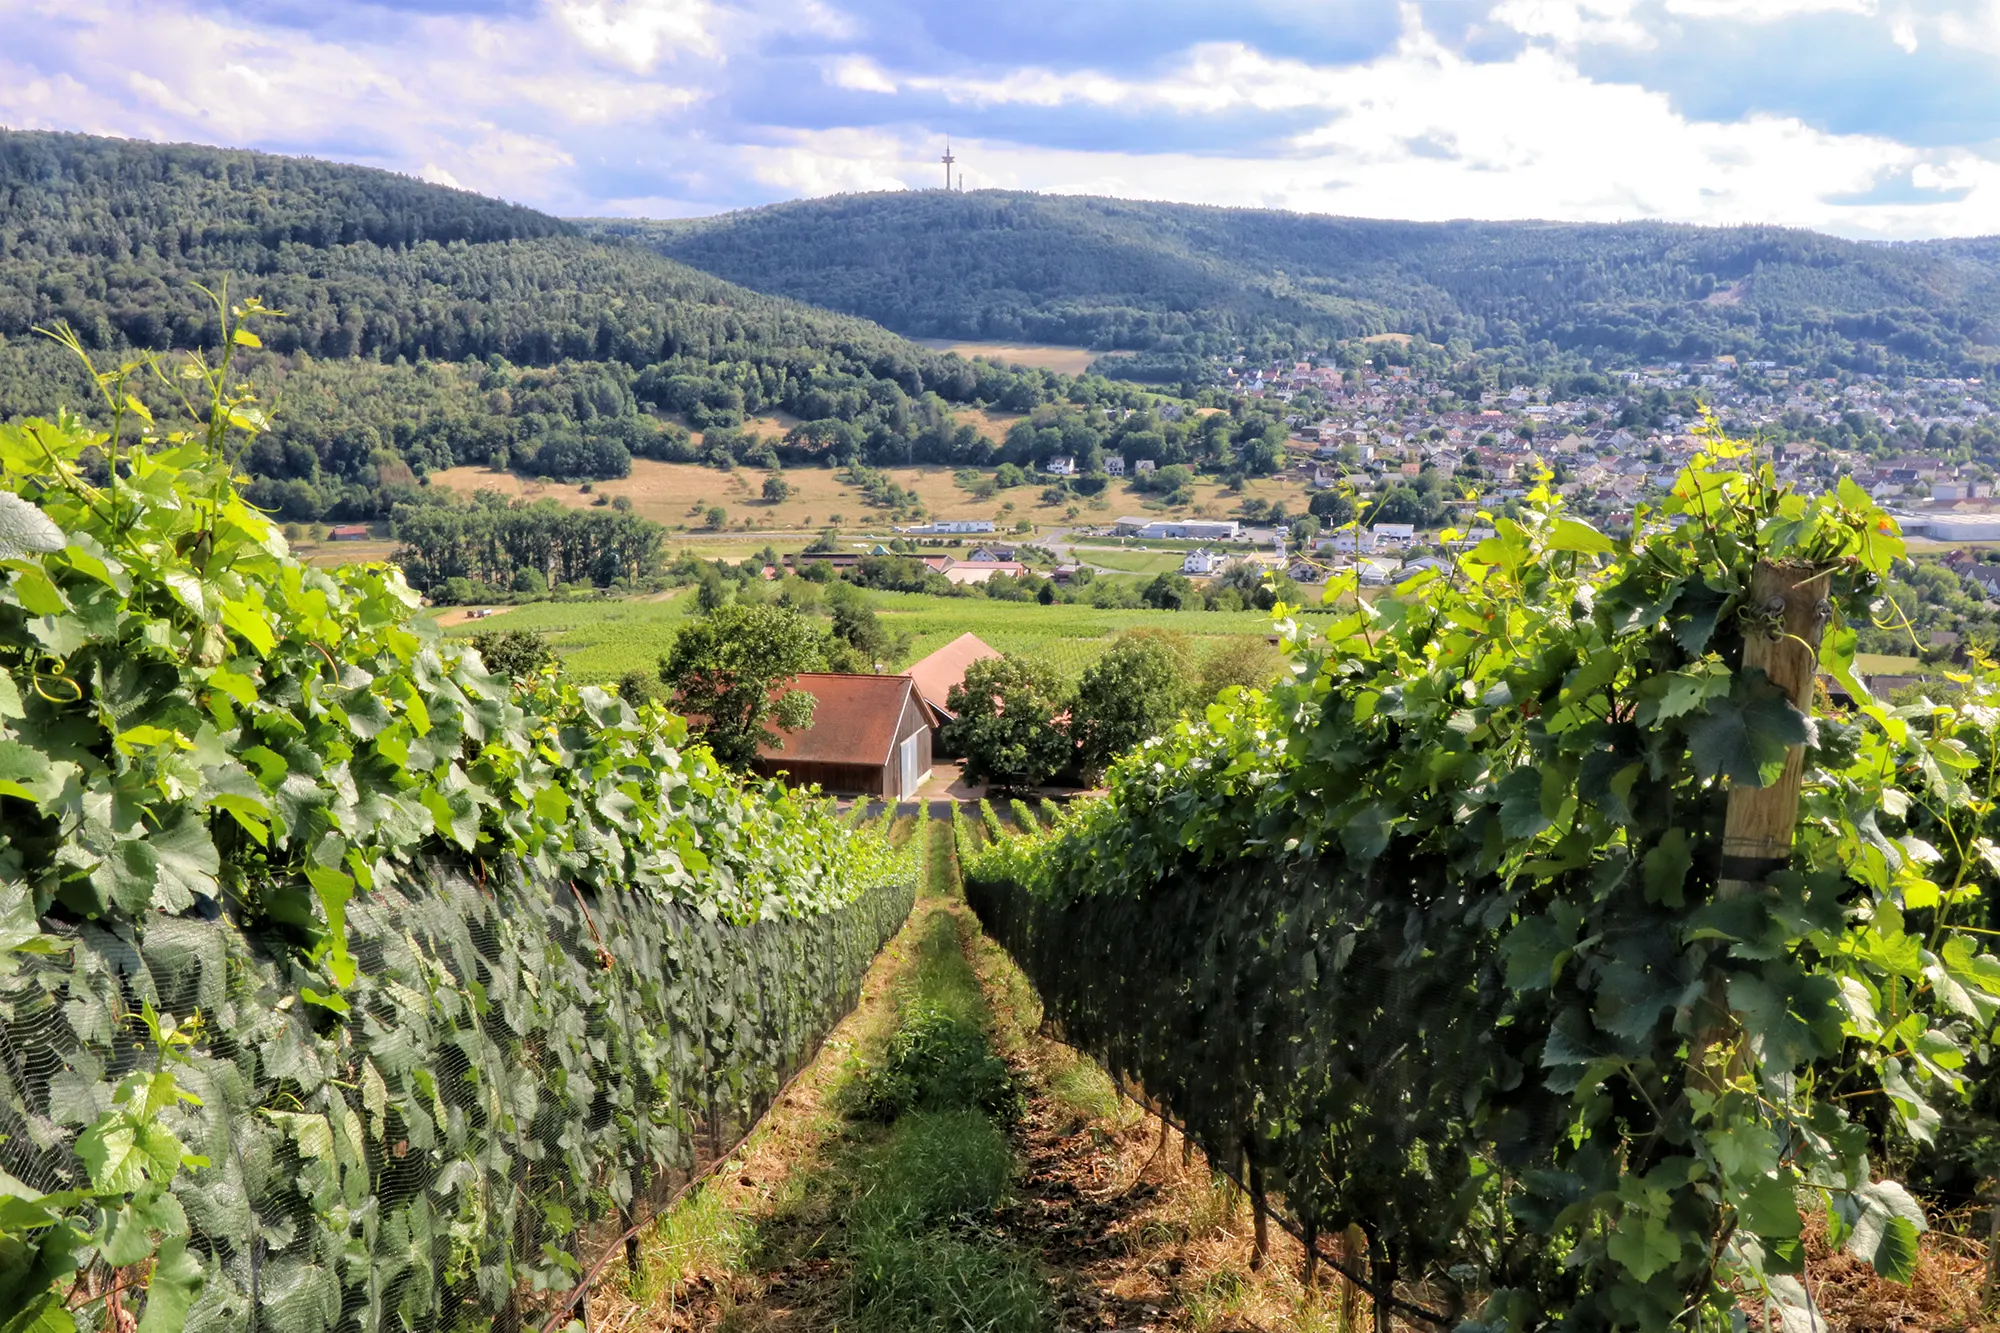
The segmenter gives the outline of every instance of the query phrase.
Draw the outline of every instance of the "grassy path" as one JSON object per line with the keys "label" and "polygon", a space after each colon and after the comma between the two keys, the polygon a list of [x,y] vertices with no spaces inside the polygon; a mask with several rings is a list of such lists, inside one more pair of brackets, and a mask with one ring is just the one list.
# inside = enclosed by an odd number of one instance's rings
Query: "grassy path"
{"label": "grassy path", "polygon": [[607,1277],[591,1302],[591,1333],[726,1330],[730,1333],[1052,1333],[1056,1330],[1187,1330],[1191,1333],[1256,1333],[1341,1328],[1339,1290],[1303,1291],[1296,1256],[1278,1243],[1261,1271],[1250,1270],[1249,1213],[1239,1195],[1115,1090],[1096,1065],[1037,1035],[1040,1003],[1011,961],[983,935],[959,896],[948,823],[928,820],[916,830],[932,839],[929,891],[867,979],[861,1004],[736,1159],[646,1235],[638,1280]]}

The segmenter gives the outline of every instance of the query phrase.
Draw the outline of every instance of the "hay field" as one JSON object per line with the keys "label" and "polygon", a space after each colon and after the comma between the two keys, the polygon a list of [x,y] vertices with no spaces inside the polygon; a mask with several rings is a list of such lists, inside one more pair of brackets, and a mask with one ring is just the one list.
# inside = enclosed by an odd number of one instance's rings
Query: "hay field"
{"label": "hay field", "polygon": [[300,541],[291,543],[293,552],[306,564],[325,567],[388,561],[401,544],[392,539],[371,539],[363,541],[318,542]]}
{"label": "hay field", "polygon": [[936,351],[955,353],[967,359],[983,357],[1005,364],[1021,365],[1048,370],[1067,375],[1081,375],[1100,354],[1085,348],[1049,344],[959,341],[944,339],[914,339],[921,345]]}
{"label": "hay field", "polygon": [[[629,496],[635,513],[673,529],[690,530],[704,527],[703,509],[720,504],[727,512],[727,530],[810,532],[836,522],[845,528],[886,530],[891,521],[886,511],[869,507],[859,490],[842,482],[834,469],[818,467],[787,469],[781,474],[794,490],[789,499],[772,505],[760,498],[766,470],[740,467],[727,472],[701,464],[672,464],[638,458],[629,477],[591,483],[591,489],[474,466],[457,467],[432,474],[431,482],[468,494],[493,489],[511,498],[552,499],[571,508],[590,508],[599,496]],[[1000,493],[990,500],[978,500],[955,484],[953,468],[931,466],[886,469],[893,482],[915,492],[935,517],[999,519],[1008,500],[1024,511],[1035,503],[1035,491],[1026,488]]]}

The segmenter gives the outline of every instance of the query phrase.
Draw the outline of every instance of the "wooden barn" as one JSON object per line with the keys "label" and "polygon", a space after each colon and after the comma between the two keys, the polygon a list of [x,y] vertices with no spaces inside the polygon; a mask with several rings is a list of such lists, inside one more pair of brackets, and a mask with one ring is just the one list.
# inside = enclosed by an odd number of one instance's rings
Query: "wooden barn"
{"label": "wooden barn", "polygon": [[779,733],[780,740],[761,746],[754,770],[766,776],[785,775],[794,785],[818,785],[829,792],[875,796],[890,800],[908,800],[931,775],[932,741],[930,718],[911,678],[904,676],[805,673],[794,678],[787,686],[812,694],[817,700],[812,725],[800,731]]}

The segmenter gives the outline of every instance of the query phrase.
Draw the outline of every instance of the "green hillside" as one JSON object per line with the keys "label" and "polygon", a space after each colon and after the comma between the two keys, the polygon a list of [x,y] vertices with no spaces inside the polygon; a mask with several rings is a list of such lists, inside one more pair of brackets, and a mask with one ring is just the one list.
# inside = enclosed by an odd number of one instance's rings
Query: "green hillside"
{"label": "green hillside", "polygon": [[278,430],[259,438],[246,459],[256,501],[291,521],[380,517],[416,495],[426,472],[504,455],[516,468],[558,477],[623,476],[634,454],[690,462],[700,457],[687,428],[708,432],[703,446],[753,453],[735,429],[757,415],[784,412],[801,419],[797,453],[867,453],[872,462],[957,461],[986,447],[948,406],[1001,403],[1024,412],[1055,391],[1054,376],[1008,374],[930,353],[870,323],[736,287],[635,244],[586,238],[568,223],[524,208],[370,169],[240,151],[49,133],[0,131],[0,420],[86,400],[73,361],[31,330],[66,320],[94,350],[212,345],[217,313],[197,282],[252,296],[285,313],[241,364],[278,407]]}
{"label": "green hillside", "polygon": [[1952,370],[1990,364],[2000,352],[2000,247],[1989,241],[1876,245],[1774,227],[1712,228],[1660,224],[1418,223],[1027,193],[915,191],[801,201],[686,222],[582,222],[589,234],[640,238],[665,254],[738,283],[864,316],[910,336],[1029,340],[1161,352],[1314,351],[1341,339],[1391,332],[1537,353],[1570,352],[1615,362],[1728,353],[1855,368]]}

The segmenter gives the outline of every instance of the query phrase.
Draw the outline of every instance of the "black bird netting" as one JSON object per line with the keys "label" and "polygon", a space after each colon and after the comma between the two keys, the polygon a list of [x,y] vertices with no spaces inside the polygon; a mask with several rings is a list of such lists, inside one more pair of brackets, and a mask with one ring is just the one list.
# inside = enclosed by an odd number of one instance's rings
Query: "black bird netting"
{"label": "black bird netting", "polygon": [[856,1000],[867,965],[912,908],[914,882],[885,885],[832,912],[736,927],[639,894],[593,892],[515,876],[477,883],[437,866],[422,891],[374,893],[349,907],[349,941],[361,969],[345,1014],[298,999],[312,978],[287,947],[219,919],[156,917],[142,927],[82,925],[67,952],[34,959],[0,980],[0,1168],[38,1191],[57,1191],[84,1181],[75,1141],[106,1109],[120,1074],[155,1058],[139,1016],[145,1005],[202,1023],[181,1083],[201,1100],[166,1114],[190,1153],[208,1158],[174,1184],[208,1278],[186,1328],[244,1333],[359,1333],[539,1325],[608,1246],[733,1145]]}

